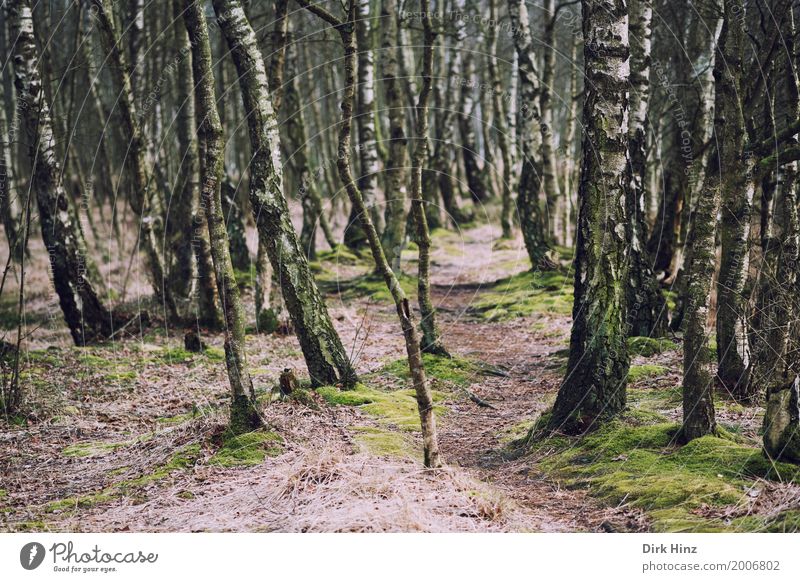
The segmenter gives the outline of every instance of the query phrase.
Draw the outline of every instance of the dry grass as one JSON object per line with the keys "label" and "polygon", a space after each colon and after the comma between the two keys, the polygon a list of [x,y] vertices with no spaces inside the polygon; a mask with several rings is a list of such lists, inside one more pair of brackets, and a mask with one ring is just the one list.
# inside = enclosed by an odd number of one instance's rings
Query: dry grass
{"label": "dry grass", "polygon": [[535,527],[531,516],[488,486],[473,479],[457,469],[446,469],[431,473],[412,461],[391,460],[362,454],[349,455],[337,450],[314,451],[303,450],[289,453],[252,469],[229,473],[225,479],[215,479],[213,472],[203,471],[203,492],[190,499],[183,498],[184,486],[179,484],[150,501],[136,505],[128,503],[61,523],[67,530],[187,531],[370,532],[468,532],[523,531]]}

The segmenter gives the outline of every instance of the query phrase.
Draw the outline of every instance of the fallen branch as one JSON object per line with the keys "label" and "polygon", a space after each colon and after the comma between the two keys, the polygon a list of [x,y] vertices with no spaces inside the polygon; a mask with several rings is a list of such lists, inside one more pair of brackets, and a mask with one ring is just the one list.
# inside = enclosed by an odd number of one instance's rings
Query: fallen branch
{"label": "fallen branch", "polygon": [[469,399],[480,407],[485,408],[489,408],[497,411],[497,407],[486,401],[482,399],[475,394],[469,390],[463,387],[459,387],[469,398]]}

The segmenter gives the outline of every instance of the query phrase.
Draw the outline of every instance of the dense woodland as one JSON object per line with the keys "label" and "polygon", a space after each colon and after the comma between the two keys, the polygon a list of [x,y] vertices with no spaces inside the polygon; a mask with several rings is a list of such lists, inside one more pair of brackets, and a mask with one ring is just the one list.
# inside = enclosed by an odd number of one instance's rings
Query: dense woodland
{"label": "dense woodland", "polygon": [[788,0],[323,0],[125,0],[3,0],[0,15],[0,211],[5,242],[0,287],[0,518],[4,530],[523,531],[796,531],[800,525],[800,274],[799,270],[800,55],[795,27],[800,5]]}

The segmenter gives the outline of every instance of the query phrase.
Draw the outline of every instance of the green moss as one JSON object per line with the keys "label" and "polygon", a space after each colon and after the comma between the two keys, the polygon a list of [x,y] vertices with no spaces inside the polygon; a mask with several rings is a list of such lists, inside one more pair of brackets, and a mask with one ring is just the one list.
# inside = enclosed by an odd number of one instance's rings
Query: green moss
{"label": "green moss", "polygon": [[62,450],[63,456],[81,458],[102,455],[140,442],[144,442],[152,438],[152,434],[145,434],[129,440],[119,442],[89,441],[82,442],[69,445]]}
{"label": "green moss", "polygon": [[718,518],[704,517],[698,511],[705,507],[722,507],[746,503],[746,491],[755,478],[793,480],[800,478],[800,467],[779,463],[774,465],[767,460],[756,443],[735,442],[722,433],[723,438],[711,436],[696,439],[681,447],[676,443],[677,425],[652,412],[641,411],[634,414],[628,413],[602,427],[594,433],[574,440],[562,437],[533,441],[533,448],[541,453],[556,449],[539,463],[542,469],[562,478],[569,486],[587,488],[591,494],[612,503],[626,503],[644,510],[653,521],[653,527],[658,531],[706,531],[731,530],[731,525]]}
{"label": "green moss", "polygon": [[99,368],[106,368],[115,366],[117,362],[108,359],[94,354],[83,354],[78,357],[78,362],[82,365],[87,367],[96,369]]}
{"label": "green moss", "polygon": [[130,494],[134,490],[140,489],[145,486],[168,477],[171,473],[189,468],[195,464],[201,453],[201,448],[199,444],[191,444],[178,449],[166,463],[155,468],[152,472],[131,480],[118,482],[98,492],[86,495],[71,497],[48,503],[44,507],[44,513],[73,511],[112,501],[116,498]]}
{"label": "green moss", "polygon": [[[336,282],[336,291],[341,293],[343,299],[346,300],[362,297],[370,297],[374,302],[385,303],[391,303],[393,300],[391,293],[387,287],[383,277],[370,272],[370,273],[346,280],[340,280]],[[401,287],[407,296],[412,299],[416,297],[417,293],[417,278],[401,272],[396,274]]]}
{"label": "green moss", "polygon": [[[363,384],[359,384],[351,390],[341,391],[335,387],[321,387],[316,390],[328,402],[334,405],[355,406],[364,412],[376,418],[381,422],[408,431],[418,431],[420,426],[419,414],[414,390],[408,389],[404,390],[386,391],[376,389]],[[432,391],[434,402],[440,402],[445,399],[445,394],[437,391]],[[433,406],[437,414],[443,414],[445,409],[441,406]]]}
{"label": "green moss", "polygon": [[191,361],[194,358],[195,354],[186,350],[182,347],[165,347],[161,349],[160,353],[156,354],[155,359],[165,364],[177,364]]}
{"label": "green moss", "polygon": [[117,486],[124,488],[135,487],[139,487],[165,478],[173,472],[186,469],[194,466],[201,454],[201,446],[198,444],[192,444],[183,447],[174,453],[167,463],[157,468],[151,473],[121,484]]}
{"label": "green moss", "polygon": [[283,449],[282,445],[283,440],[277,433],[264,431],[255,431],[239,435],[227,435],[219,449],[210,460],[210,464],[226,467],[251,466],[261,464],[266,458],[280,455]]}
{"label": "green moss", "polygon": [[415,449],[409,439],[401,433],[381,428],[364,426],[356,426],[350,428],[355,432],[354,439],[361,449],[369,453],[380,456],[409,457],[415,456]]}
{"label": "green moss", "polygon": [[122,371],[109,373],[104,375],[105,380],[110,382],[114,382],[123,383],[133,381],[137,379],[138,375],[136,371],[131,370],[129,371]]}
{"label": "green moss", "polygon": [[648,357],[667,351],[673,351],[679,348],[674,342],[664,338],[654,338],[643,336],[636,336],[634,337],[629,337],[627,341],[630,355],[633,356],[638,355]]}
{"label": "green moss", "polygon": [[470,307],[471,311],[489,320],[502,320],[539,313],[570,315],[573,304],[573,282],[571,276],[560,271],[527,271],[492,283],[487,288]]}
{"label": "green moss", "polygon": [[[423,361],[427,377],[435,383],[443,384],[445,388],[448,384],[466,387],[474,383],[477,376],[486,368],[480,364],[457,356],[449,358],[428,354],[423,354]],[[382,375],[389,375],[406,381],[410,381],[410,371],[407,358],[401,358],[391,362],[383,367],[377,374]]]}
{"label": "green moss", "polygon": [[630,366],[628,376],[628,380],[630,383],[634,383],[646,378],[657,376],[661,375],[668,371],[667,367],[659,365],[651,365],[640,365]]}
{"label": "green moss", "polygon": [[203,352],[210,362],[225,362],[225,353],[223,349],[214,347],[210,347],[206,349]]}

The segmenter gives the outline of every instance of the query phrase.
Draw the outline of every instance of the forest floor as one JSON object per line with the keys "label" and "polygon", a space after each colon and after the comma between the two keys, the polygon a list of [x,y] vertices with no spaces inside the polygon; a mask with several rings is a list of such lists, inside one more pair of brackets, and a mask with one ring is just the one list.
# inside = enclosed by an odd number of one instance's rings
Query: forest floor
{"label": "forest floor", "polygon": [[[561,249],[559,270],[531,273],[520,241],[502,241],[492,227],[483,225],[458,232],[436,231],[432,288],[452,360],[426,356],[426,366],[434,392],[441,447],[447,468],[432,473],[422,468],[416,402],[409,385],[401,333],[382,283],[370,274],[369,259],[341,249],[322,252],[313,266],[338,328],[362,379],[351,392],[332,387],[298,391],[282,400],[273,389],[284,367],[305,373],[299,346],[292,334],[248,334],[248,356],[268,429],[231,439],[224,431],[228,388],[219,333],[204,337],[209,347],[200,355],[183,350],[183,330],[152,327],[126,331],[130,337],[92,348],[73,348],[53,312],[45,263],[31,271],[25,321],[30,331],[22,365],[28,415],[0,421],[0,531],[795,531],[800,525],[800,475],[794,466],[770,463],[758,447],[759,411],[717,398],[721,433],[678,448],[675,438],[680,411],[680,339],[633,338],[628,409],[621,418],[585,438],[526,439],[535,419],[553,402],[566,366],[572,299],[571,257]],[[416,262],[413,248],[403,253],[403,285],[414,296]],[[14,292],[0,303],[0,327],[16,330]],[[252,281],[243,276],[242,287],[252,289]],[[492,406],[477,406],[472,395]]]}

